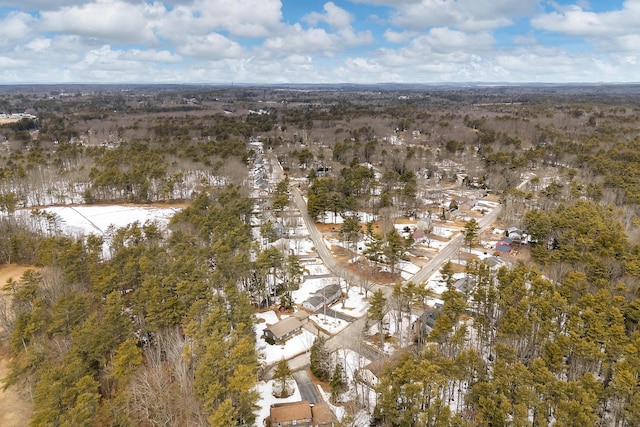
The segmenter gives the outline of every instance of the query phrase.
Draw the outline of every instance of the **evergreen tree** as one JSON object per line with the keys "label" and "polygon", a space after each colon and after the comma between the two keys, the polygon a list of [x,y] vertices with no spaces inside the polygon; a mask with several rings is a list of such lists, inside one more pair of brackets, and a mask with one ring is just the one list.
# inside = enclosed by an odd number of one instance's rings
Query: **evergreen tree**
{"label": "evergreen tree", "polygon": [[344,371],[343,365],[339,362],[335,365],[330,383],[331,387],[331,398],[334,403],[340,403],[340,395],[346,390],[347,384]]}
{"label": "evergreen tree", "polygon": [[317,336],[310,350],[310,368],[312,373],[320,380],[325,381],[329,380],[331,373],[331,365],[330,354],[326,347],[326,339],[322,336]]}
{"label": "evergreen tree", "polygon": [[275,370],[273,378],[276,383],[274,389],[274,393],[273,393],[275,397],[282,398],[290,396],[291,392],[287,387],[287,383],[293,378],[290,368],[286,359],[281,359],[278,363]]}
{"label": "evergreen tree", "polygon": [[464,241],[470,251],[477,237],[480,230],[480,227],[477,221],[473,217],[465,224],[463,233]]}
{"label": "evergreen tree", "polygon": [[374,292],[370,301],[370,306],[368,310],[368,315],[370,319],[377,323],[380,340],[380,348],[384,348],[384,344],[385,334],[383,328],[383,321],[388,309],[387,305],[387,301],[382,290],[379,289]]}

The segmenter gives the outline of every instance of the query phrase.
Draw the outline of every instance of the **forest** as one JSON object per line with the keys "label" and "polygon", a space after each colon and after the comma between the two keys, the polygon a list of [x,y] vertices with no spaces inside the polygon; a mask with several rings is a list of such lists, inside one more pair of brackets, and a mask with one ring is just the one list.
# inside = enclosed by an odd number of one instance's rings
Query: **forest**
{"label": "forest", "polygon": [[[393,225],[403,218],[452,216],[468,200],[454,195],[445,211],[433,201],[468,188],[495,197],[502,207],[495,228],[519,227],[528,235],[507,267],[495,270],[470,254],[482,238],[469,228],[461,253],[470,252],[463,264],[451,259],[441,267],[443,304],[428,335],[415,340],[381,372],[371,406],[356,397],[354,410],[335,422],[341,426],[361,426],[353,414],[368,410],[367,426],[640,426],[640,110],[638,88],[558,87],[465,88],[461,87],[313,88],[133,87],[129,88],[81,86],[1,89],[0,113],[31,113],[35,118],[0,124],[0,263],[30,266],[21,276],[1,284],[0,331],[2,356],[11,360],[4,388],[17,388],[32,407],[29,425],[102,426],[255,426],[259,395],[254,386],[263,374],[255,333],[257,314],[265,305],[292,309],[291,290],[299,287],[303,271],[297,257],[276,249],[274,227],[252,221],[265,202],[279,219],[292,203],[289,190],[293,185],[304,192],[309,215],[316,220],[345,216],[338,232],[356,254],[359,239],[369,238],[364,257],[376,268],[388,263],[387,272],[376,279],[389,292],[371,293],[368,323],[382,325],[385,313],[395,310],[410,315],[424,309],[431,295],[425,283],[404,283],[396,268],[414,242],[400,237]],[[79,237],[33,229],[19,212],[54,205],[97,205],[117,203],[180,206],[165,230],[154,222],[133,223],[106,236],[91,234]],[[267,195],[256,196],[256,181],[249,177],[261,154],[248,142],[256,137],[279,162],[287,179],[272,184]],[[316,352],[310,370],[337,398],[346,385],[331,378],[335,365],[319,371]],[[454,289],[454,270],[470,284],[465,292]],[[375,221],[361,221],[356,212],[369,213]]]}

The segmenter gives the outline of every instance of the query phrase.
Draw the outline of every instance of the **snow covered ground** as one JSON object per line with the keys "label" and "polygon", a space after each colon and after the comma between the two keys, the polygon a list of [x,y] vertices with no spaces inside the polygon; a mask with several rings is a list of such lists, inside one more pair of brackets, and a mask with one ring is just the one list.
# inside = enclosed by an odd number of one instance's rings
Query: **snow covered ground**
{"label": "snow covered ground", "polygon": [[343,305],[342,303],[338,303],[332,306],[334,310],[352,317],[359,318],[365,315],[369,307],[369,303],[364,300],[364,293],[360,294],[360,289],[356,286],[352,286],[349,291]]}
{"label": "snow covered ground", "polygon": [[332,335],[337,333],[345,329],[349,324],[349,323],[343,320],[335,318],[329,315],[325,315],[321,313],[320,314],[312,315],[309,317],[319,328]]}
{"label": "snow covered ground", "polygon": [[262,313],[257,313],[256,317],[265,321],[257,323],[255,330],[256,336],[256,348],[260,355],[260,361],[266,365],[270,365],[276,363],[282,359],[289,359],[299,354],[309,351],[315,339],[315,335],[304,329],[297,335],[289,339],[283,344],[270,345],[262,338],[263,332],[265,328],[278,322],[279,320],[275,312],[270,311]]}
{"label": "snow covered ground", "polygon": [[136,222],[142,225],[148,222],[155,222],[160,229],[165,229],[173,215],[182,208],[174,207],[162,208],[144,205],[140,206],[134,205],[80,205],[76,206],[56,206],[39,208],[40,215],[29,209],[23,209],[16,211],[15,215],[35,230],[45,233],[59,233],[78,238],[91,234],[104,237],[103,256],[109,257],[110,235],[116,230]]}
{"label": "snow covered ground", "polygon": [[259,409],[256,413],[257,416],[255,426],[265,426],[264,421],[270,414],[270,408],[272,404],[278,403],[297,402],[302,400],[301,395],[296,384],[295,388],[295,392],[290,396],[286,398],[277,398],[273,396],[272,391],[274,381],[272,380],[267,382],[261,381],[255,386],[255,390],[260,394],[260,398],[257,403]]}
{"label": "snow covered ground", "polygon": [[[166,226],[171,218],[181,208],[160,208],[148,206],[109,205],[105,206],[95,205],[82,205],[80,206],[61,206],[47,207],[40,210],[53,215],[53,222],[34,219],[34,223],[42,227],[41,231],[46,232],[53,227],[65,234],[73,236],[80,236],[90,234],[104,235],[110,228],[120,228],[136,222],[141,224],[154,221],[162,226]],[[19,216],[33,217],[32,210],[25,209],[16,212]]]}
{"label": "snow covered ground", "polygon": [[296,304],[302,304],[306,300],[314,293],[320,289],[326,286],[331,284],[336,283],[336,278],[332,277],[322,277],[318,278],[308,278],[300,285],[300,289],[292,292],[292,298]]}

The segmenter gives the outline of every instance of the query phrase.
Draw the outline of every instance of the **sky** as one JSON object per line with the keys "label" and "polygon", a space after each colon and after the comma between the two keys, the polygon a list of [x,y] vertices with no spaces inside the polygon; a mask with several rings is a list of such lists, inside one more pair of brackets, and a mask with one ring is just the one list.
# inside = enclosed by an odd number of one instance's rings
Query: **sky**
{"label": "sky", "polygon": [[155,1],[133,0],[0,0],[0,84],[45,83],[197,83],[225,84],[340,83],[439,83],[462,82],[546,83],[640,82],[640,0],[333,0],[175,0]]}

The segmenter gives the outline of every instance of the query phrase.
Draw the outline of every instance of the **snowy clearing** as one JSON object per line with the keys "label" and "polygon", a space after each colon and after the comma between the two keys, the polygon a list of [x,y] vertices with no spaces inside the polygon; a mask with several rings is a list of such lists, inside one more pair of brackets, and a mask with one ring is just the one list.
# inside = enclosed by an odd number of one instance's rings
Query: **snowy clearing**
{"label": "snowy clearing", "polygon": [[290,396],[286,398],[277,398],[273,396],[272,389],[274,381],[271,380],[266,382],[262,381],[256,384],[255,389],[260,394],[260,398],[257,403],[258,408],[255,426],[265,426],[264,421],[270,414],[270,408],[272,404],[279,403],[296,402],[301,401],[301,395],[294,381],[295,388],[295,392]]}
{"label": "snowy clearing", "polygon": [[289,339],[285,343],[272,345],[268,344],[262,337],[265,328],[280,321],[274,311],[257,313],[256,317],[265,321],[257,323],[255,330],[256,336],[256,348],[260,355],[259,360],[265,364],[270,365],[276,363],[282,359],[289,359],[299,354],[309,351],[315,339],[315,335],[308,331],[303,329],[300,333]]}

